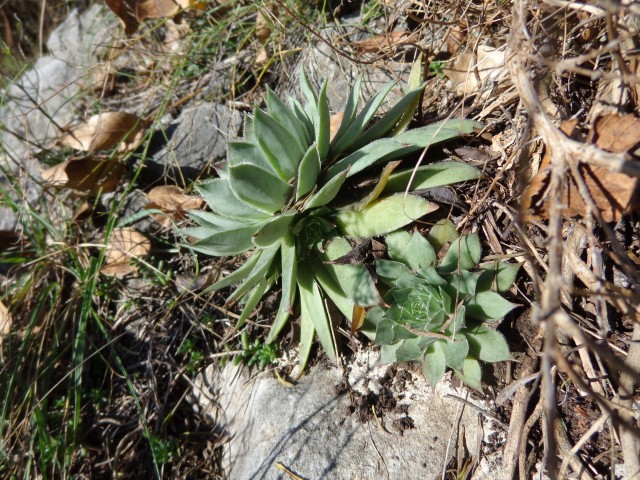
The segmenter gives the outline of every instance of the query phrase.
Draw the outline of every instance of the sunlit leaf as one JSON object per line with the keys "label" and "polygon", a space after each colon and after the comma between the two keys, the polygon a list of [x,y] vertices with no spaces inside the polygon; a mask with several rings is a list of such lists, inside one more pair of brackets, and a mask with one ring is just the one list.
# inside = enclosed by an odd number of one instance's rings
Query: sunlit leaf
{"label": "sunlit leaf", "polygon": [[321,343],[325,351],[333,362],[337,362],[337,352],[331,323],[326,311],[317,283],[313,275],[312,270],[305,266],[298,269],[298,285],[300,293],[301,306],[301,310],[306,312],[310,318],[317,333]]}
{"label": "sunlit leaf", "polygon": [[431,203],[418,196],[397,194],[377,200],[362,210],[357,212],[350,210],[341,210],[336,217],[336,222],[343,235],[349,237],[368,238],[391,232],[411,223],[427,214],[437,210],[437,205]]}
{"label": "sunlit leaf", "polygon": [[447,161],[421,166],[416,169],[409,169],[397,172],[390,176],[384,192],[403,192],[409,188],[409,190],[425,189],[449,185],[456,183],[479,178],[481,174],[479,170],[472,166],[464,163]]}
{"label": "sunlit leaf", "polygon": [[305,206],[305,210],[317,208],[326,205],[336,197],[345,181],[348,173],[348,169],[341,173],[342,174],[332,178],[317,192],[312,196]]}

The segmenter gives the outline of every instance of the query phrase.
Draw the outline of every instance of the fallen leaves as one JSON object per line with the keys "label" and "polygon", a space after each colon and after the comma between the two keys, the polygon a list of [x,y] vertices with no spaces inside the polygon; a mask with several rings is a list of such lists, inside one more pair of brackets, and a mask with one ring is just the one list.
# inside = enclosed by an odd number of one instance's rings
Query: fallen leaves
{"label": "fallen leaves", "polygon": [[128,35],[135,33],[141,23],[148,19],[172,17],[182,9],[191,8],[202,9],[206,7],[206,2],[195,0],[104,0],[107,5],[120,19],[125,29],[125,33]]}
{"label": "fallen leaves", "polygon": [[113,192],[117,187],[119,181],[125,169],[124,164],[116,159],[81,158],[65,161],[41,172],[43,180],[48,186],[73,189],[88,193],[94,195],[101,193]]}
{"label": "fallen leaves", "polygon": [[[606,168],[579,163],[578,169],[594,204],[599,210],[602,220],[606,222],[617,222],[631,206],[631,202],[637,187],[638,179],[622,173],[613,172]],[[594,126],[585,141],[595,143],[599,148],[616,153],[625,153],[640,144],[640,118],[630,115],[609,114],[601,116],[594,122]],[[526,213],[524,219],[548,219],[549,200],[546,194],[549,184],[551,154],[548,149],[543,159],[538,174],[534,176],[524,195],[523,209]],[[563,193],[562,202],[564,206],[563,213],[564,217],[585,216],[589,213],[589,205],[579,192],[577,180],[572,176]],[[565,122],[562,127],[563,132],[570,136],[576,126],[576,122]]]}
{"label": "fallen leaves", "polygon": [[184,218],[187,210],[197,210],[202,208],[204,204],[204,200],[202,198],[191,196],[184,194],[182,189],[176,186],[160,186],[152,189],[147,195],[149,202],[145,208],[148,209],[156,209],[161,210],[165,214],[151,214],[152,218],[163,226],[170,227],[173,220],[180,220]]}
{"label": "fallen leaves", "polygon": [[449,79],[452,87],[459,95],[469,95],[477,93],[487,96],[490,94],[490,89],[481,89],[491,83],[501,83],[507,79],[507,70],[505,67],[505,56],[504,49],[500,50],[486,45],[479,45],[477,48],[477,55],[470,53],[465,53],[460,55],[448,66],[443,71]]}
{"label": "fallen leaves", "polygon": [[12,324],[12,318],[10,314],[8,309],[0,299],[0,337],[8,335],[10,331]]}
{"label": "fallen leaves", "polygon": [[135,272],[136,267],[134,259],[144,258],[149,255],[151,248],[151,243],[147,237],[141,233],[131,228],[118,228],[113,231],[109,239],[105,252],[105,264],[100,272],[106,275],[119,277]]}
{"label": "fallen leaves", "polygon": [[58,141],[61,145],[70,147],[80,151],[92,152],[109,149],[119,144],[119,151],[130,151],[135,149],[141,141],[144,121],[136,115],[124,112],[107,112],[92,116],[86,123],[74,128],[68,133],[62,136]]}

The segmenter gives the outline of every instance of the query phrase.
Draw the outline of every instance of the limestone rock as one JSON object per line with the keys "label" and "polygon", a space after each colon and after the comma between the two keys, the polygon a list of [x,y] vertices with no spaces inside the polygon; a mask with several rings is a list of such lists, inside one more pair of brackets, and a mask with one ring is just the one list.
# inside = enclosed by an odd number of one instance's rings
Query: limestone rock
{"label": "limestone rock", "polygon": [[361,352],[344,373],[340,368],[319,366],[313,367],[294,387],[288,388],[266,373],[251,378],[246,369],[227,365],[221,372],[207,371],[200,380],[200,404],[212,411],[229,438],[224,460],[229,479],[288,479],[275,465],[279,463],[303,478],[359,479],[382,478],[399,479],[439,477],[449,459],[455,458],[457,445],[466,450],[471,457],[478,458],[478,439],[488,439],[488,423],[480,419],[478,412],[456,399],[444,395],[452,394],[477,404],[478,400],[472,400],[465,389],[456,390],[443,380],[434,390],[416,373],[380,365],[378,353]]}
{"label": "limestone rock", "polygon": [[143,171],[143,181],[149,183],[162,179],[169,179],[181,186],[185,186],[184,181],[189,182],[208,170],[218,161],[223,160],[226,156],[226,141],[237,136],[240,130],[242,119],[240,112],[225,105],[214,103],[203,103],[193,108],[187,109],[162,132],[158,132],[156,136],[165,140],[166,144],[145,161],[145,167]]}

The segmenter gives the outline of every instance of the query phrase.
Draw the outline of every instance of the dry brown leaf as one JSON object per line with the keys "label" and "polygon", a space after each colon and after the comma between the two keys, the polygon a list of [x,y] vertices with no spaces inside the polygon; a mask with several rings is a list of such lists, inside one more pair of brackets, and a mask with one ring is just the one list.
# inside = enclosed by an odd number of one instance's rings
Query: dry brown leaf
{"label": "dry brown leaf", "polygon": [[180,220],[185,218],[185,211],[201,209],[205,203],[202,198],[185,195],[182,189],[176,186],[160,186],[152,189],[147,195],[149,202],[145,208],[148,209],[158,209],[163,211],[167,215],[157,214],[151,215],[154,220],[165,226],[171,226],[171,220]]}
{"label": "dry brown leaf", "polygon": [[117,187],[119,181],[125,169],[125,165],[116,160],[107,159],[81,158],[63,162],[42,172],[43,181],[49,186],[55,187],[68,188],[92,194],[105,193],[114,191]]}
{"label": "dry brown leaf", "polygon": [[136,1],[134,0],[105,0],[106,5],[119,17],[124,26],[126,35],[132,35],[137,29],[139,25],[139,21],[137,20],[135,7]]}
{"label": "dry brown leaf", "polygon": [[456,54],[459,50],[463,43],[466,37],[467,33],[467,27],[466,23],[464,24],[459,24],[455,25],[446,38],[445,44],[447,48],[447,52],[452,56]]}
{"label": "dry brown leaf", "polygon": [[366,313],[366,308],[363,306],[354,303],[352,314],[351,325],[351,333],[354,334],[361,328],[364,322],[365,317]]}
{"label": "dry brown leaf", "polygon": [[261,67],[265,65],[268,61],[270,57],[268,50],[266,47],[262,47],[257,54],[254,62],[257,67]]}
{"label": "dry brown leaf", "polygon": [[[465,53],[458,56],[453,63],[445,68],[444,72],[449,79],[454,90],[461,95],[468,95],[477,93],[483,85],[493,82],[500,82],[507,79],[507,70],[505,67],[505,58],[504,49],[500,50],[486,45],[479,45],[477,49],[477,64],[472,53]],[[484,94],[489,95],[490,91],[486,90]]]}
{"label": "dry brown leaf", "polygon": [[357,50],[363,53],[374,53],[390,49],[398,46],[417,43],[419,37],[417,32],[398,31],[396,32],[392,32],[367,39],[353,42],[353,44]]}
{"label": "dry brown leaf", "polygon": [[201,10],[207,9],[207,2],[196,0],[104,0],[108,7],[119,17],[123,24],[127,35],[133,34],[144,20],[149,19],[170,17],[174,15],[181,9],[191,8]]}
{"label": "dry brown leaf", "polygon": [[106,247],[105,256],[105,264],[101,270],[101,273],[111,276],[123,276],[135,271],[136,267],[132,260],[138,258],[143,258],[147,257],[151,249],[151,243],[148,238],[141,233],[131,228],[120,228],[114,230]]}
{"label": "dry brown leaf", "polygon": [[[594,203],[600,211],[602,218],[605,222],[618,222],[629,207],[637,186],[637,178],[621,173],[613,172],[606,168],[580,163],[578,168]],[[587,140],[596,139],[596,146],[617,153],[624,153],[640,143],[640,119],[631,115],[612,114],[603,116],[597,119]],[[523,208],[526,211],[530,209],[530,214],[524,217],[548,219],[549,207],[546,193],[549,183],[551,153],[549,149],[545,154],[538,173],[532,180],[524,195]],[[585,216],[589,208],[580,193],[575,178],[570,178],[562,199],[565,206],[563,213],[564,217]],[[562,130],[569,135],[576,126],[576,121],[563,123]]]}
{"label": "dry brown leaf", "polygon": [[8,309],[0,299],[0,336],[4,336],[9,335],[12,324],[12,318],[10,314]]}
{"label": "dry brown leaf", "polygon": [[119,151],[130,151],[136,148],[141,140],[144,121],[136,115],[123,112],[108,112],[93,116],[84,124],[73,129],[59,139],[59,143],[77,150],[91,152],[109,149],[119,144]]}
{"label": "dry brown leaf", "polygon": [[339,129],[344,116],[344,112],[337,112],[339,113],[333,114],[330,118],[330,142],[331,142],[337,133]]}
{"label": "dry brown leaf", "polygon": [[268,40],[271,35],[272,30],[270,25],[264,13],[259,9],[256,19],[255,34],[259,41],[264,44]]}

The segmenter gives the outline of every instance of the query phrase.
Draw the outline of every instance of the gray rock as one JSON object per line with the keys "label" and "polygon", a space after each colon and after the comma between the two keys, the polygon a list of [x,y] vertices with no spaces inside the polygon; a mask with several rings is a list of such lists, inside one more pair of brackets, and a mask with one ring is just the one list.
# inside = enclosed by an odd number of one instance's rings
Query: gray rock
{"label": "gray rock", "polygon": [[193,108],[187,109],[162,132],[157,132],[156,137],[162,143],[167,143],[145,161],[143,173],[143,182],[152,183],[161,179],[165,181],[169,180],[179,185],[183,186],[211,168],[217,161],[223,160],[226,156],[226,141],[238,135],[241,126],[242,116],[238,111],[222,104],[210,103],[203,103]]}
{"label": "gray rock", "polygon": [[[478,458],[479,440],[487,438],[490,432],[482,430],[478,412],[458,400],[444,396],[449,393],[465,399],[465,390],[456,391],[444,380],[433,390],[421,376],[408,371],[390,376],[387,366],[380,366],[376,352],[361,352],[344,372],[339,368],[314,367],[293,387],[287,388],[268,374],[250,378],[245,369],[226,366],[221,372],[210,369],[200,379],[198,393],[201,405],[211,410],[229,436],[224,461],[229,478],[241,480],[256,479],[286,479],[290,478],[275,466],[278,462],[304,479],[358,479],[387,478],[392,479],[439,478],[449,459],[455,458],[457,445],[463,445],[472,457]],[[360,416],[371,411],[370,400],[385,399],[376,406],[377,421],[369,414],[369,420],[363,423]],[[480,402],[466,398],[476,404]]]}
{"label": "gray rock", "polygon": [[[95,63],[102,47],[108,44],[116,29],[116,19],[104,6],[95,5],[82,14],[75,10],[51,34],[47,44],[50,54],[39,59],[32,68],[26,72],[1,94],[4,100],[0,112],[0,122],[4,127],[0,132],[0,196],[10,195],[13,201],[33,203],[41,196],[39,165],[32,155],[47,146],[60,135],[60,127],[70,122],[77,114],[76,107],[79,103],[84,88],[90,86],[88,68]],[[0,206],[0,230],[14,229],[17,221],[11,210],[4,206]],[[25,193],[23,198],[18,192]]]}

